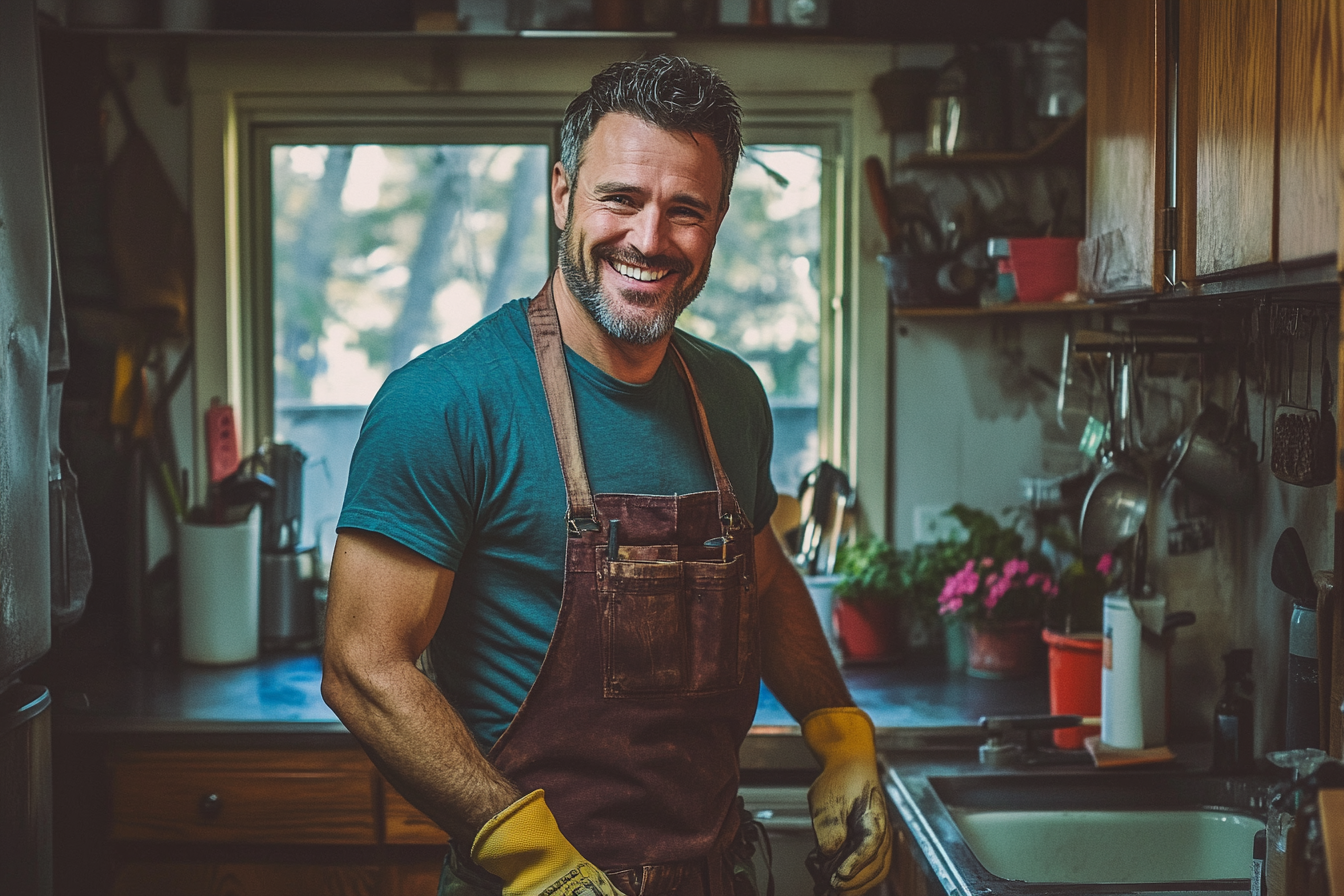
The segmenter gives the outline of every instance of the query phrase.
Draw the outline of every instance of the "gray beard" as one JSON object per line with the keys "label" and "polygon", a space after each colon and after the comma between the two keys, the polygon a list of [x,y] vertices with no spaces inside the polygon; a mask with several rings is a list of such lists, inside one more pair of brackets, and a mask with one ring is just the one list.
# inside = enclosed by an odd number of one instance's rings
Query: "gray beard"
{"label": "gray beard", "polygon": [[656,343],[670,332],[681,312],[692,303],[702,290],[709,273],[708,262],[699,277],[675,290],[667,303],[663,305],[652,319],[633,319],[622,316],[601,288],[601,261],[591,270],[578,248],[570,238],[572,230],[568,225],[559,238],[559,268],[568,288],[594,321],[608,334],[614,338],[634,345],[650,345]]}

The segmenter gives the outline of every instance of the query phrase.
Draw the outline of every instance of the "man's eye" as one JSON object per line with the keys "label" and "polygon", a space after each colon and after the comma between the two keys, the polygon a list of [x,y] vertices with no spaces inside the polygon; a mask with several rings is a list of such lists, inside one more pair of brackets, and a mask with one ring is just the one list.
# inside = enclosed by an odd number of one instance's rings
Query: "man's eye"
{"label": "man's eye", "polygon": [[604,201],[623,205],[633,205],[632,201],[628,196],[620,195],[614,195],[605,197]]}

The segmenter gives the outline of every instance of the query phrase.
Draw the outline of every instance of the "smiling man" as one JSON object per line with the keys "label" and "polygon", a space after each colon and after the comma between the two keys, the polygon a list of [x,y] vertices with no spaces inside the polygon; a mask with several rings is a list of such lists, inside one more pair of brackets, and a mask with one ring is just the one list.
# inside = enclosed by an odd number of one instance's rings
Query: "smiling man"
{"label": "smiling man", "polygon": [[810,597],[767,525],[778,495],[769,479],[772,423],[762,386],[741,359],[673,328],[705,284],[741,150],[740,111],[731,90],[713,71],[679,58],[664,56],[605,69],[566,111],[550,196],[561,236],[559,269],[532,299],[512,302],[457,339],[422,354],[390,377],[369,410],[354,457],[330,582],[323,694],[394,786],[453,836],[440,894],[753,894],[751,823],[737,799],[737,753],[754,717],[762,678],[796,719],[822,770],[808,794],[818,843],[817,872],[834,891],[857,895],[881,882],[889,866],[891,834],[877,774],[872,722],[854,705],[827,649]]}

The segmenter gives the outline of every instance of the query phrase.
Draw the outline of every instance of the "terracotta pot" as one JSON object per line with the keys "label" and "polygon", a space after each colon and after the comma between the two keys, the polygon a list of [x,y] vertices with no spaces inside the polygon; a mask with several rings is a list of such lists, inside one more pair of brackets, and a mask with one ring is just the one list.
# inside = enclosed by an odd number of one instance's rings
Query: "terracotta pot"
{"label": "terracotta pot", "polygon": [[836,636],[845,660],[870,660],[891,658],[896,652],[899,617],[899,606],[895,603],[880,601],[851,602],[844,599],[836,599],[833,606],[833,620]]}
{"label": "terracotta pot", "polygon": [[1025,677],[1035,671],[1041,649],[1041,623],[1036,620],[1018,620],[989,627],[981,623],[972,623],[968,629],[968,674],[974,677],[992,679],[1005,679]]}

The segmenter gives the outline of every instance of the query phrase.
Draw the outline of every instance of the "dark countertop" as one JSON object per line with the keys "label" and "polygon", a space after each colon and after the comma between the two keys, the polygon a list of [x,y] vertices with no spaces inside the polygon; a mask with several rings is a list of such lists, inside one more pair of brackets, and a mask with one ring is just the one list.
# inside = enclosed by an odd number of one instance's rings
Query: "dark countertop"
{"label": "dark countertop", "polygon": [[[320,659],[311,653],[266,655],[257,663],[228,667],[209,667],[167,663],[140,666],[104,665],[96,673],[72,674],[52,681],[57,731],[77,733],[136,734],[348,734],[320,696]],[[1048,688],[1043,674],[1020,681],[979,680],[932,666],[891,665],[846,666],[843,673],[857,704],[872,714],[882,741],[912,729],[952,729],[976,725],[981,715],[1046,713]],[[764,687],[752,734],[763,736],[798,735],[797,724]]]}

